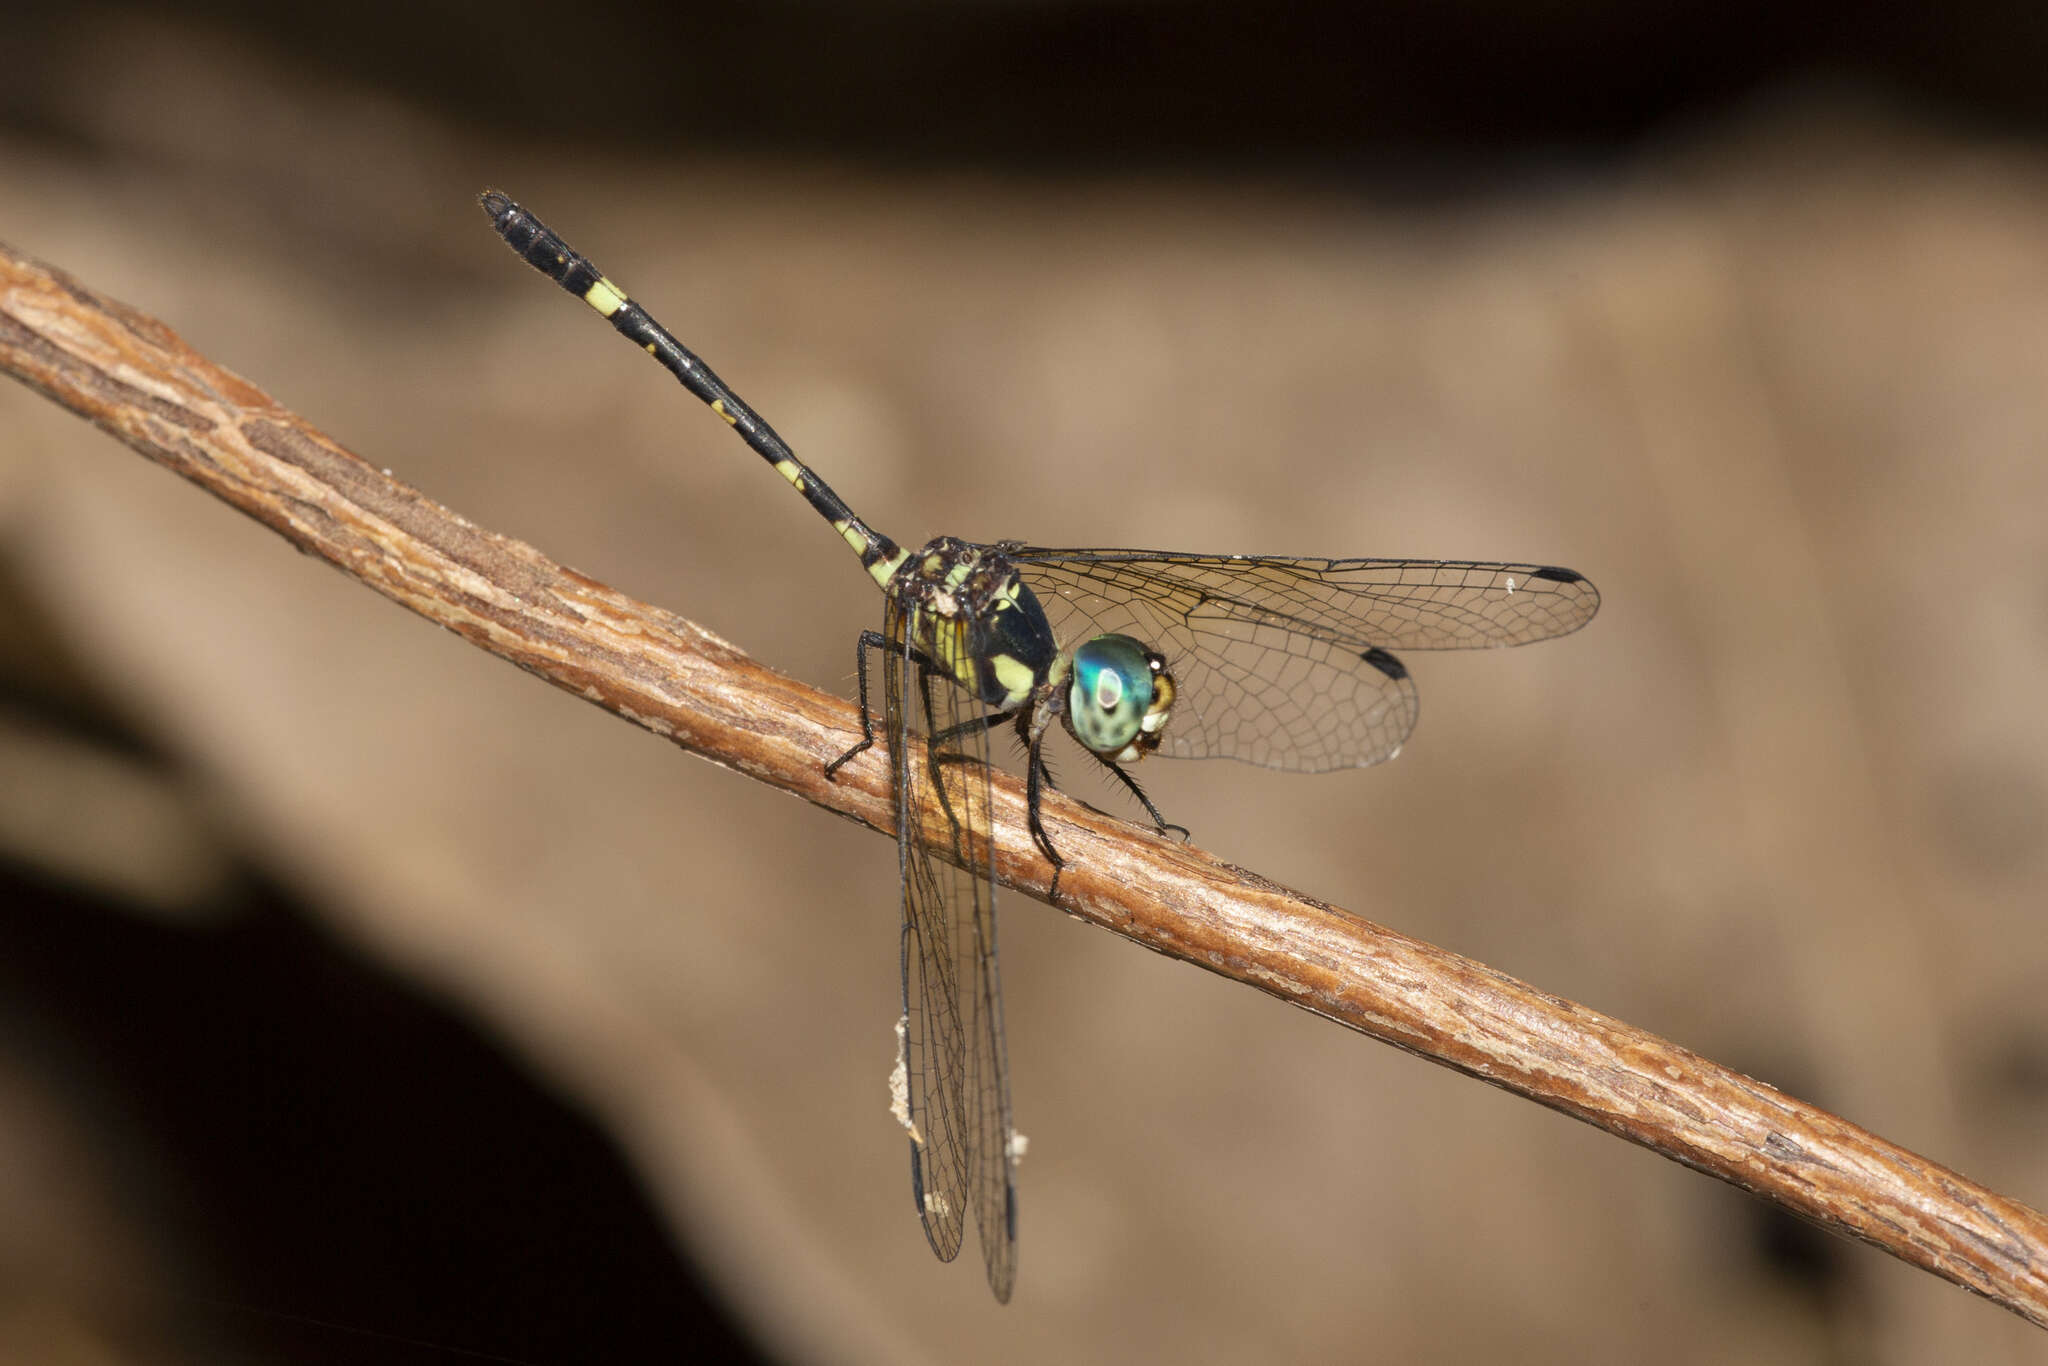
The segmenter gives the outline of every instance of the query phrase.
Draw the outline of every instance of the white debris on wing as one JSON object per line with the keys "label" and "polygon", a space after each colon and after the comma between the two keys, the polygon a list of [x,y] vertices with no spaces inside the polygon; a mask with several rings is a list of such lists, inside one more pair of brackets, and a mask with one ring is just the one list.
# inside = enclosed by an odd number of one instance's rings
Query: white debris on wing
{"label": "white debris on wing", "polygon": [[899,1124],[908,1132],[913,1141],[922,1148],[926,1143],[911,1114],[908,1078],[907,1040],[908,1018],[906,1013],[894,1024],[897,1043],[895,1062],[890,1075],[889,1085],[891,1098],[890,1111]]}

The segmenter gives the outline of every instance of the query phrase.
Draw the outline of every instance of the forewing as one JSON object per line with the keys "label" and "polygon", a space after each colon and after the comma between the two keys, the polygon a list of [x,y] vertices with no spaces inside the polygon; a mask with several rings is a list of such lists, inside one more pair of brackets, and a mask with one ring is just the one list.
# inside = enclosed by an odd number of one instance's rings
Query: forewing
{"label": "forewing", "polygon": [[1591,583],[1573,571],[1532,564],[1381,559],[1345,560],[1005,547],[1043,604],[1064,646],[1102,631],[1129,634],[1165,654],[1179,690],[1162,751],[1183,758],[1229,757],[1276,769],[1312,772],[1377,763],[1397,753],[1415,725],[1418,698],[1405,668],[1389,651],[1514,646],[1569,633],[1591,620],[1600,599]]}
{"label": "forewing", "polygon": [[[1015,1272],[1014,1157],[998,972],[990,817],[989,740],[982,707],[944,675],[929,673],[893,650],[887,660],[889,726],[897,778],[899,849],[904,892],[903,971],[914,1190],[927,1237],[940,1259],[951,1260],[959,1251],[967,1208],[973,1207],[991,1287],[999,1301],[1008,1300]],[[891,603],[886,633],[895,641],[916,640],[914,625]],[[928,793],[939,812],[935,822],[922,819]]]}

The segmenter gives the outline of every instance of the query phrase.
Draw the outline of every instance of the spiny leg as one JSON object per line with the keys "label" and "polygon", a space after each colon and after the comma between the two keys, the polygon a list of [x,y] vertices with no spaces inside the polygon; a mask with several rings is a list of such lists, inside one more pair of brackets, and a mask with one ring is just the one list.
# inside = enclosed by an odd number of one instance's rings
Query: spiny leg
{"label": "spiny leg", "polygon": [[1053,867],[1054,873],[1047,895],[1048,901],[1056,904],[1060,878],[1064,867],[1064,860],[1052,843],[1042,823],[1041,800],[1043,790],[1055,790],[1042,752],[1043,728],[1039,728],[1035,735],[1031,733],[1029,715],[1019,714],[1016,727],[1027,743],[1027,797],[1028,827],[1035,844]]}
{"label": "spiny leg", "polygon": [[1111,773],[1144,808],[1160,834],[1175,832],[1185,841],[1191,833],[1184,827],[1166,822],[1163,816],[1135,778],[1113,760],[1091,750],[1086,752]]}
{"label": "spiny leg", "polygon": [[[1043,752],[1043,729],[1034,737],[1029,728],[1029,717],[1028,713],[1017,716],[1018,731],[1024,739],[1029,753],[1027,771],[1027,801],[1030,829],[1034,842],[1055,869],[1048,895],[1048,900],[1056,900],[1060,876],[1065,862],[1052,843],[1042,821],[1042,799],[1044,792],[1057,790]],[[1183,841],[1190,836],[1187,828],[1168,822],[1135,778],[1113,761],[1092,751],[1085,751],[1111,773],[1143,807],[1160,834],[1177,834]]]}
{"label": "spiny leg", "polygon": [[998,724],[1013,720],[1021,713],[1022,708],[1005,712],[993,712],[972,720],[956,724],[928,737],[927,744],[934,765],[976,763],[980,761],[975,755],[940,751],[935,747],[941,742],[979,731],[991,730]]}
{"label": "spiny leg", "polygon": [[[868,654],[873,649],[896,650],[896,644],[880,631],[864,630],[857,641],[858,704],[861,720],[862,740],[826,765],[824,771],[828,781],[834,780],[838,769],[874,744],[872,717],[869,706]],[[921,650],[911,647],[902,651],[906,658],[919,666],[921,670],[935,668],[935,664]]]}
{"label": "spiny leg", "polygon": [[[1024,710],[1020,707],[1009,711],[992,712],[976,719],[958,724],[928,738],[933,742],[946,740],[981,729],[993,729],[996,725],[1013,721]],[[969,757],[965,756],[946,755],[947,760]]]}
{"label": "spiny leg", "polygon": [[858,638],[856,652],[858,687],[858,706],[863,738],[848,750],[827,764],[823,771],[828,781],[834,781],[837,770],[849,761],[872,746],[874,742],[872,719],[869,706],[868,657],[870,650],[890,646],[889,638],[881,633],[871,630],[863,630]]}
{"label": "spiny leg", "polygon": [[[1014,721],[1023,736],[1031,709],[1020,707],[992,713],[942,729],[927,737],[927,751],[932,768],[933,785],[950,820],[952,815],[944,784],[938,780],[938,768],[945,763],[975,762],[972,756],[941,752],[939,746],[947,740]],[[864,629],[857,642],[858,699],[863,739],[826,765],[825,776],[831,781],[840,767],[875,744],[869,706],[868,652],[897,647],[884,633]],[[1056,895],[1059,871],[1064,864],[1039,821],[1038,789],[1041,773],[1049,789],[1052,785],[1042,757],[1033,746],[1028,788],[1031,832],[1035,843],[1056,869],[1050,894]],[[930,694],[931,681],[935,676],[950,681],[950,676],[922,651],[913,647],[902,650],[906,658],[918,667],[921,699],[928,719],[934,714]]]}
{"label": "spiny leg", "polygon": [[917,676],[921,704],[924,710],[927,758],[930,771],[930,781],[948,821],[957,832],[963,829],[959,817],[954,813],[951,797],[940,775],[941,766],[947,762],[975,762],[972,756],[943,753],[938,745],[941,737],[971,733],[976,727],[974,722],[964,723],[933,732],[930,727],[938,714],[934,707],[931,690],[933,678],[939,678],[951,684],[950,676],[920,661]]}

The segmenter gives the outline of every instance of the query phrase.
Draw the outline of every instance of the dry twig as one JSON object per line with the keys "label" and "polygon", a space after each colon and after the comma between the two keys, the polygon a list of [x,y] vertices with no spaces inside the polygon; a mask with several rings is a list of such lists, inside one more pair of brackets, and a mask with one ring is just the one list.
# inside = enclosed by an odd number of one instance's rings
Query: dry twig
{"label": "dry twig", "polygon": [[[1044,810],[1049,833],[1068,860],[1059,905],[1146,947],[1235,979],[1398,1047],[1566,1113],[1770,1200],[1829,1229],[1854,1236],[2048,1326],[2048,1218],[1843,1120],[1665,1041],[1471,961],[1293,893],[1203,854],[1053,796]],[[368,465],[242,379],[196,354],[166,327],[0,245],[0,367],[381,593],[522,667],[701,755],[880,831],[893,830],[885,757],[875,749],[827,783],[822,766],[851,742],[857,722],[850,704],[784,678],[698,626],[553,563],[528,545],[481,529]],[[1005,885],[1043,900],[1051,872],[1025,833],[1022,783],[996,774],[997,875]]]}

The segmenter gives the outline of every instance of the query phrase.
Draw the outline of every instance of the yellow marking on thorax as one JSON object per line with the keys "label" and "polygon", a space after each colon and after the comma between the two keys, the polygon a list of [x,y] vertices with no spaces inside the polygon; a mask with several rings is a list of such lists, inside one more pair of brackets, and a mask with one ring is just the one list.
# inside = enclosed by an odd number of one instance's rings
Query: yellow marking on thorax
{"label": "yellow marking on thorax", "polygon": [[600,277],[586,292],[583,297],[586,303],[603,316],[609,318],[627,303],[627,296],[607,279]]}
{"label": "yellow marking on thorax", "polygon": [[917,619],[915,635],[921,639],[927,653],[951,674],[973,689],[973,659],[966,652],[966,623],[960,620],[920,612]]}
{"label": "yellow marking on thorax", "polygon": [[1002,654],[993,657],[990,662],[997,682],[1005,689],[1005,696],[1000,706],[1007,708],[1021,705],[1030,695],[1036,683],[1036,677],[1031,669],[1013,656]]}

